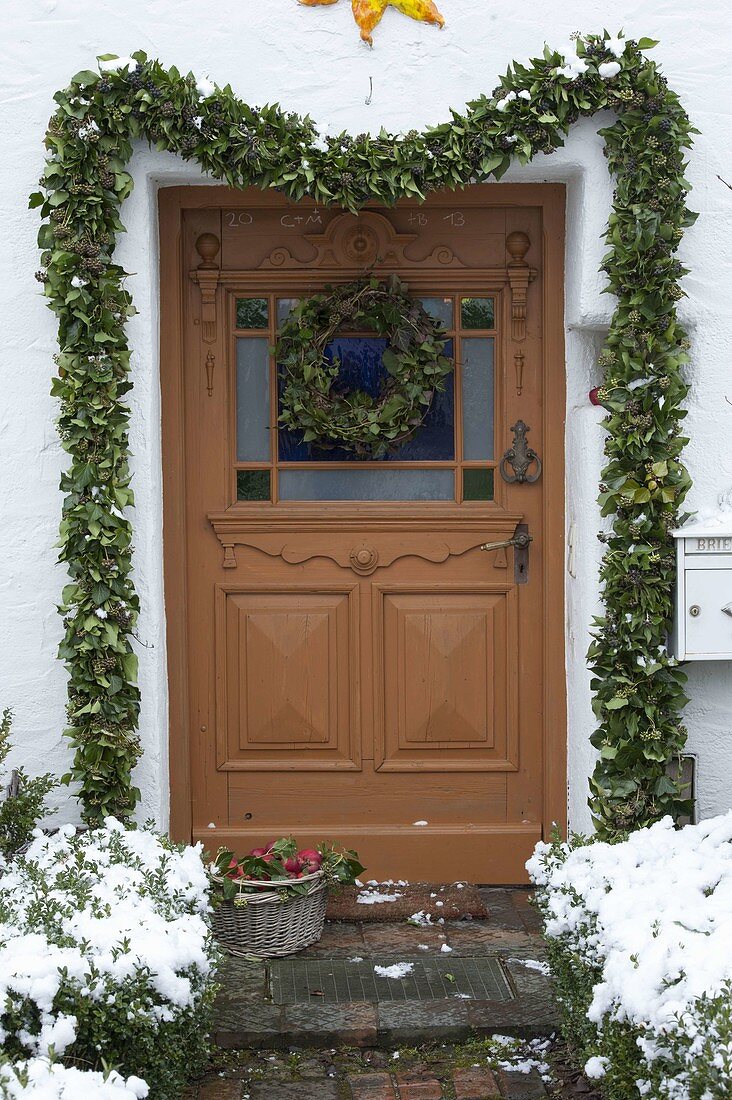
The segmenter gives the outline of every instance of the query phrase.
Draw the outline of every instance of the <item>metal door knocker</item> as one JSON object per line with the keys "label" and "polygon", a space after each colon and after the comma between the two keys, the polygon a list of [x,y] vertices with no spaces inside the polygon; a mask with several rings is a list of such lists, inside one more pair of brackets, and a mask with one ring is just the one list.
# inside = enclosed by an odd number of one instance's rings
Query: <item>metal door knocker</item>
{"label": "metal door knocker", "polygon": [[[503,454],[499,467],[502,478],[508,483],[535,483],[541,476],[543,467],[541,460],[534,450],[527,444],[527,433],[531,430],[520,418],[511,428],[514,438],[512,447]],[[532,463],[536,463],[536,471],[532,474],[527,473]]]}

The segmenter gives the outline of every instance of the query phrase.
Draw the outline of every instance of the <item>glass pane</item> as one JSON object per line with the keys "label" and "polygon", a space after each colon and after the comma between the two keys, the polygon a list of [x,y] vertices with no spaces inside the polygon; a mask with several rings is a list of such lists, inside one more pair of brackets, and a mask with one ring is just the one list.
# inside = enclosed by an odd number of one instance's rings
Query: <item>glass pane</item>
{"label": "glass pane", "polygon": [[267,501],[271,499],[270,470],[237,470],[237,500],[242,501]]}
{"label": "glass pane", "polygon": [[335,469],[323,467],[315,470],[303,470],[281,469],[279,477],[279,491],[281,500],[342,500],[405,501],[454,500],[454,475],[452,470],[394,469],[386,466],[379,469],[354,467],[346,469]]}
{"label": "glass pane", "polygon": [[495,328],[494,317],[494,298],[462,298],[461,308],[462,327],[468,329],[491,329]]}
{"label": "glass pane", "polygon": [[453,298],[435,298],[421,298],[420,300],[422,305],[425,310],[432,318],[441,322],[445,329],[449,330],[453,328]]}
{"label": "glass pane", "polygon": [[[427,416],[414,435],[383,461],[444,461],[454,459],[454,377],[451,373],[446,380],[445,390],[435,394]],[[352,337],[342,336],[334,340],[326,350],[327,359],[339,358],[341,362],[339,385],[343,390],[362,389],[374,396],[378,394],[381,386],[388,376],[382,362],[382,357],[389,341],[379,337]],[[279,429],[279,457],[281,461],[353,461],[353,452],[337,447],[327,448],[302,442],[302,433]],[[452,359],[454,353],[452,341],[447,341],[444,354]]]}
{"label": "glass pane", "polygon": [[492,501],[494,497],[494,470],[490,468],[484,469],[466,468],[463,472],[463,499],[467,501]]}
{"label": "glass pane", "polygon": [[494,409],[494,338],[463,338],[462,346],[463,451],[463,459],[472,461],[493,459]]}
{"label": "glass pane", "polygon": [[277,327],[280,328],[288,318],[291,312],[299,303],[301,299],[293,298],[277,299]]}
{"label": "glass pane", "polygon": [[268,340],[256,337],[238,337],[237,342],[237,460],[241,462],[254,461],[267,461],[270,457],[270,438],[269,433],[270,411],[269,360]]}
{"label": "glass pane", "polygon": [[267,329],[269,324],[268,315],[268,300],[256,298],[238,298],[236,304],[236,324],[238,329]]}

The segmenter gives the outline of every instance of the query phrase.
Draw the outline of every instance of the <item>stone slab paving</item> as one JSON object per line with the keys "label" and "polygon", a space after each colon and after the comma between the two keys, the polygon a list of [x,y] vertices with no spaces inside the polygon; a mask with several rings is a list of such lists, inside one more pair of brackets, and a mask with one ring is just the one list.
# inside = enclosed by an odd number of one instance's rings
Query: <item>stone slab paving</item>
{"label": "stone slab paving", "polygon": [[521,1073],[501,1069],[489,1036],[499,1033],[528,1040],[553,1034],[559,1023],[549,980],[541,970],[523,965],[526,960],[540,962],[545,957],[539,918],[529,902],[529,890],[492,888],[481,890],[490,918],[417,928],[406,923],[336,923],[327,925],[322,941],[296,956],[300,959],[360,959],[387,964],[407,959],[498,958],[513,997],[499,1002],[450,995],[437,1000],[384,1000],[373,1002],[274,1004],[267,961],[226,957],[219,975],[221,988],[215,1007],[211,1072],[186,1093],[184,1100],[539,1100],[554,1095],[536,1071]]}
{"label": "stone slab paving", "polygon": [[360,1048],[434,1041],[455,1042],[473,1035],[508,1034],[528,1038],[550,1035],[559,1025],[549,981],[543,973],[522,965],[522,960],[542,961],[544,954],[539,918],[529,903],[529,890],[490,888],[481,891],[490,919],[455,922],[419,928],[406,923],[335,923],[327,925],[321,941],[297,955],[297,959],[365,959],[383,964],[410,959],[488,957],[499,959],[514,995],[511,1000],[493,1001],[451,996],[435,1000],[356,1001],[349,1003],[274,1004],[267,961],[253,961],[227,957],[218,976],[222,987],[215,1006],[214,1039],[218,1047],[230,1050],[307,1048],[343,1044]]}

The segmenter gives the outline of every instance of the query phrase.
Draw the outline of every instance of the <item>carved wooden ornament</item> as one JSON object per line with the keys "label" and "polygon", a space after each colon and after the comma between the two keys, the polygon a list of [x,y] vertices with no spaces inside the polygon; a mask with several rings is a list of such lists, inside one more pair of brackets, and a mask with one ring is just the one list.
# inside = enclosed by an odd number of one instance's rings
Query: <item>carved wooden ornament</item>
{"label": "carved wooden ornament", "polygon": [[398,232],[384,215],[371,211],[362,211],[358,215],[347,212],[337,215],[322,233],[302,233],[302,239],[312,247],[312,255],[306,259],[297,259],[286,246],[278,244],[260,264],[261,269],[289,270],[351,267],[367,271],[377,264],[380,269],[401,271],[412,268],[460,268],[465,267],[448,244],[436,244],[428,256],[417,259],[410,257],[408,250],[418,239],[418,234]]}
{"label": "carved wooden ornament", "polygon": [[[371,33],[380,22],[387,7],[392,6],[413,19],[442,27],[445,21],[433,0],[352,0],[353,15],[360,29],[362,40],[373,46]],[[338,2],[336,0],[299,0],[304,6],[330,6]]]}
{"label": "carved wooden ornament", "polygon": [[204,343],[215,343],[217,334],[216,293],[221,273],[216,258],[220,249],[220,242],[218,237],[211,233],[203,233],[196,241],[196,250],[201,257],[201,261],[195,271],[191,272],[191,278],[199,287],[201,295],[201,332]]}
{"label": "carved wooden ornament", "polygon": [[521,342],[526,338],[527,296],[529,283],[536,277],[537,272],[529,266],[525,259],[530,246],[530,239],[525,233],[518,231],[510,233],[506,240],[506,248],[511,258],[507,265],[507,273],[511,289],[512,301],[512,337],[514,341]]}

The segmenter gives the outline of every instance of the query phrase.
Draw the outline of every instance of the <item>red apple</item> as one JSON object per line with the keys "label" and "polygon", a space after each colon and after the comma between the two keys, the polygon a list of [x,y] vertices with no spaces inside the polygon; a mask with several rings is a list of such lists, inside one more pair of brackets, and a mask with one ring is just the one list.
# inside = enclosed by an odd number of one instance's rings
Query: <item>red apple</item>
{"label": "red apple", "polygon": [[298,858],[288,858],[284,863],[284,868],[290,875],[297,876],[302,870],[302,865]]}
{"label": "red apple", "polygon": [[319,867],[322,862],[322,854],[313,849],[302,849],[297,854],[297,858],[303,863],[307,862],[310,863],[317,863]]}
{"label": "red apple", "polygon": [[267,851],[267,849],[263,847],[256,847],[258,848],[253,848],[249,854],[253,857],[262,857]]}

